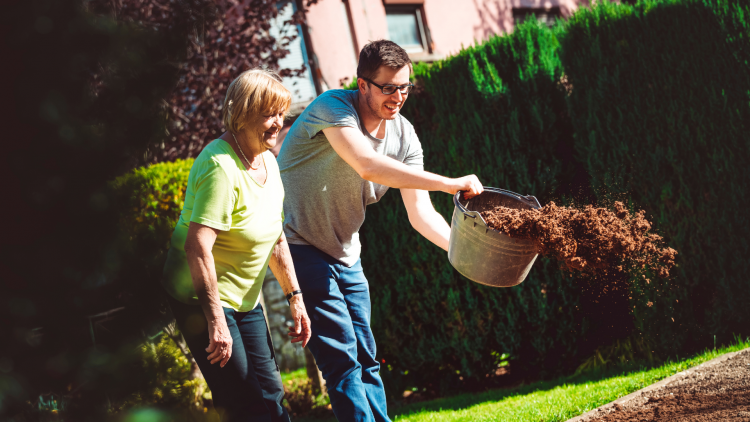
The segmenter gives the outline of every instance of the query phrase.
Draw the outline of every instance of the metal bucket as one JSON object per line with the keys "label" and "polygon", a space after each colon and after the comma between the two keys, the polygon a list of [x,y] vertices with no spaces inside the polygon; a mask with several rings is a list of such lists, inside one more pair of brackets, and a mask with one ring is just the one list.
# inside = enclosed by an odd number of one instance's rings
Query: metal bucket
{"label": "metal bucket", "polygon": [[457,271],[474,282],[495,287],[508,287],[520,284],[526,277],[537,257],[537,251],[531,240],[523,239],[515,239],[494,229],[489,228],[479,212],[492,209],[498,205],[516,209],[538,209],[542,207],[534,196],[525,196],[502,189],[485,187],[483,193],[468,200],[464,200],[462,191],[453,196],[455,205],[452,221],[448,255],[450,262]]}

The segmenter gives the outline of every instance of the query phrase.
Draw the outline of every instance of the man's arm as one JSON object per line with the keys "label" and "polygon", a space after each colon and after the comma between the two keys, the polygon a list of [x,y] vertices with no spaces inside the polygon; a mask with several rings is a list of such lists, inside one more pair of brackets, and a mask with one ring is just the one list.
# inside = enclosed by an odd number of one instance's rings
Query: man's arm
{"label": "man's arm", "polygon": [[410,167],[389,157],[376,153],[364,135],[357,129],[349,127],[330,127],[323,130],[325,135],[338,155],[358,173],[363,179],[394,188],[407,189],[417,189],[427,191],[440,191],[453,194],[459,191],[467,191],[467,197],[476,196],[483,191],[482,185],[476,176],[471,175],[453,179]]}
{"label": "man's arm", "polygon": [[413,228],[423,236],[436,245],[445,250],[448,251],[451,228],[440,213],[435,210],[427,191],[414,189],[406,189],[402,188],[401,193],[404,204],[406,208],[409,220]]}

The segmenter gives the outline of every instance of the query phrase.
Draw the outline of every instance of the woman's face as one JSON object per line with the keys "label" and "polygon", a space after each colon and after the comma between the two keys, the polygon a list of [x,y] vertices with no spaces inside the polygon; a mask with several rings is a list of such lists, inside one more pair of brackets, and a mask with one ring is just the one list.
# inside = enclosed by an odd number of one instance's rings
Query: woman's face
{"label": "woman's face", "polygon": [[261,140],[261,144],[267,149],[271,149],[276,145],[278,132],[283,128],[284,120],[284,112],[272,112],[271,114],[259,116],[254,125],[250,128]]}

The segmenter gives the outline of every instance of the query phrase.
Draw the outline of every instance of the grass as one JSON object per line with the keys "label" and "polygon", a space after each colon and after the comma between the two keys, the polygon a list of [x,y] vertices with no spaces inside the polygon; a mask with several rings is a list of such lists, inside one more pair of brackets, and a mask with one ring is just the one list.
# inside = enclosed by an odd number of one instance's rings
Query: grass
{"label": "grass", "polygon": [[300,381],[307,378],[306,368],[302,368],[297,370],[289,372],[281,372],[281,376],[282,382],[286,385],[287,381]]}
{"label": "grass", "polygon": [[391,411],[394,421],[404,422],[441,421],[563,421],[579,415],[682,371],[712,359],[726,353],[750,347],[750,338],[743,341],[739,339],[735,344],[720,349],[708,350],[694,357],[676,362],[670,361],[657,367],[626,370],[620,369],[620,374],[612,376],[612,369],[606,373],[587,373],[551,381],[540,382],[510,390],[492,390],[477,394],[467,394],[408,405]]}
{"label": "grass", "polygon": [[[739,339],[731,346],[708,350],[691,358],[677,361],[670,361],[651,368],[616,367],[605,371],[594,371],[550,381],[539,382],[513,389],[502,389],[492,390],[482,393],[470,393],[407,405],[393,409],[389,412],[394,422],[455,421],[540,421],[550,422],[564,421],[610,402],[677,373],[698,365],[726,353],[740,350],[750,347],[750,338],[743,340]],[[321,422],[321,419],[304,418],[301,420]]]}

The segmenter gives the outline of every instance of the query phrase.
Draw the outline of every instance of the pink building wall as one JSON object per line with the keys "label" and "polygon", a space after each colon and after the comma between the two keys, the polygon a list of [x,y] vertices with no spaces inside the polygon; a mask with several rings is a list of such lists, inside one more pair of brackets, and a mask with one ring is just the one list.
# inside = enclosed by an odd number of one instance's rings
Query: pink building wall
{"label": "pink building wall", "polygon": [[[370,41],[388,38],[388,33],[384,0],[347,0],[349,15],[343,14],[342,0],[322,0],[310,7],[307,16],[312,51],[317,58],[321,78],[329,89],[340,87],[340,80],[352,77],[356,72],[356,59],[361,48]],[[559,7],[563,16],[570,16],[580,4],[587,4],[588,0],[429,0],[408,2],[401,0],[400,3],[422,3],[425,25],[429,28],[432,42],[432,54],[420,53],[411,56],[414,61],[439,59],[458,53],[461,49],[485,40],[495,34],[513,31],[513,8],[548,8]]]}
{"label": "pink building wall", "polygon": [[339,80],[345,77],[352,77],[356,72],[356,66],[359,49],[351,43],[351,33],[348,28],[347,20],[342,8],[342,2],[338,0],[321,0],[316,4],[311,6],[307,14],[307,27],[311,44],[308,48],[308,54],[313,53],[317,59],[317,65],[321,71],[319,77],[324,85],[324,89],[330,89],[339,88]]}

